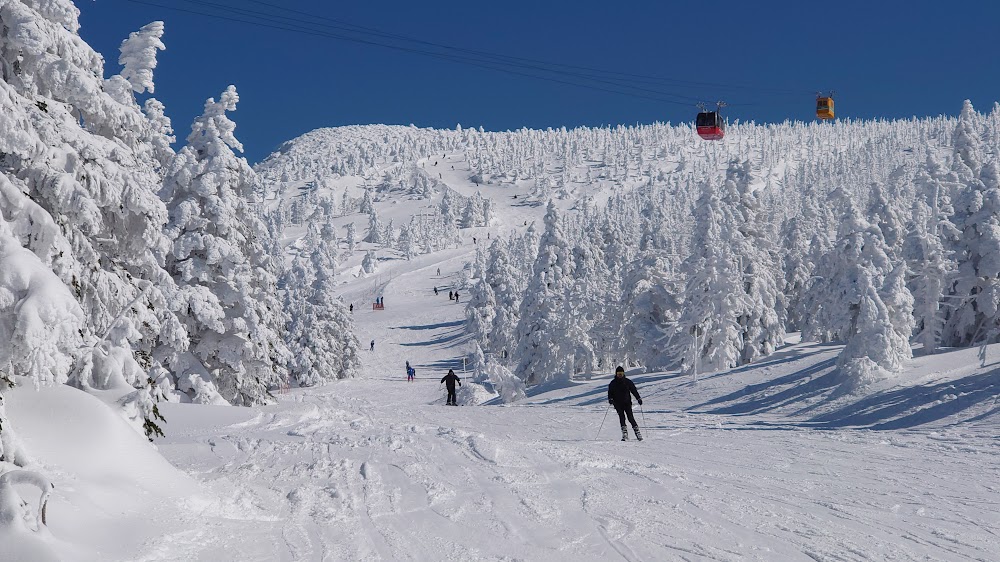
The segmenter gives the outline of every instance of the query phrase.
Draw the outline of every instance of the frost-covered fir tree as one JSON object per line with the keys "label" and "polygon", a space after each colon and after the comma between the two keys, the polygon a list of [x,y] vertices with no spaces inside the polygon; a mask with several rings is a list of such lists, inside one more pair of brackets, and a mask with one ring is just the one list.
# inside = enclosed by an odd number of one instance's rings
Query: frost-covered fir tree
{"label": "frost-covered fir tree", "polygon": [[746,297],[746,309],[741,312],[737,320],[741,328],[741,351],[738,365],[746,364],[771,354],[783,341],[784,335],[785,312],[783,298],[778,280],[779,276],[777,253],[766,234],[769,227],[764,217],[758,194],[751,189],[750,163],[746,161],[741,164],[731,162],[723,188],[723,201],[732,211],[738,236],[734,233],[730,242],[735,252]]}
{"label": "frost-covered fir tree", "polygon": [[916,200],[913,207],[911,227],[904,245],[904,255],[913,274],[911,289],[914,299],[913,312],[917,330],[915,340],[923,344],[924,352],[928,354],[934,353],[940,342],[945,319],[945,311],[941,308],[946,289],[951,286],[955,273],[955,265],[951,252],[947,250],[939,234],[938,221],[948,219],[944,216],[937,220],[933,215],[933,210],[924,200]]}
{"label": "frost-covered fir tree", "polygon": [[262,404],[271,400],[268,389],[284,382],[290,357],[281,335],[286,321],[277,297],[276,283],[278,267],[270,252],[273,245],[261,212],[262,191],[259,179],[244,159],[236,156],[234,150],[242,151],[242,145],[234,136],[235,125],[225,113],[236,109],[238,97],[235,87],[229,86],[217,102],[211,98],[206,102],[204,114],[195,120],[187,144],[172,161],[165,179],[162,195],[169,203],[170,220],[166,228],[173,245],[166,261],[168,269],[185,290],[188,305],[182,314],[191,336],[193,360],[182,367],[185,372],[200,375],[216,385],[224,398],[236,405]]}
{"label": "frost-covered fir tree", "polygon": [[956,125],[953,142],[954,146],[953,168],[958,175],[961,182],[966,185],[973,184],[980,173],[983,163],[982,133],[980,123],[980,116],[975,110],[970,100],[965,100]]}
{"label": "frost-covered fir tree", "polygon": [[[334,297],[335,282],[332,268],[316,268],[314,283],[309,297],[303,304],[300,314],[293,316],[290,328],[290,340],[295,353],[291,368],[292,377],[301,386],[313,386],[333,380],[354,377],[360,370],[360,345],[353,331],[350,319],[342,302]],[[315,257],[313,262],[322,262],[324,257]]]}
{"label": "frost-covered fir tree", "polygon": [[672,338],[672,353],[683,369],[696,372],[714,371],[735,367],[740,360],[742,349],[742,327],[738,320],[749,307],[749,298],[744,289],[740,264],[732,244],[737,234],[732,215],[724,210],[716,187],[711,182],[707,184],[694,212],[695,228],[691,242],[691,253],[681,266],[686,279],[683,309]]}
{"label": "frost-covered fir tree", "polygon": [[910,358],[911,352],[907,337],[912,325],[912,298],[907,299],[909,293],[903,282],[903,275],[899,273],[889,277],[889,294],[899,298],[896,311],[890,310],[880,295],[871,268],[860,267],[856,272],[853,300],[848,304],[852,312],[853,321],[848,331],[846,345],[836,360],[841,372],[842,382],[848,390],[856,390],[868,384],[893,375],[901,369],[903,362]]}
{"label": "frost-covered fir tree", "polygon": [[[360,203],[359,212],[362,214],[367,214],[371,215],[374,211],[374,204],[372,199],[371,190],[366,188]],[[345,193],[345,197],[347,197],[346,192]]]}
{"label": "frost-covered fir tree", "polygon": [[357,239],[357,232],[355,224],[352,222],[346,225],[345,228],[346,230],[345,241],[347,245],[347,249],[349,253],[353,253],[355,251],[358,240]]}
{"label": "frost-covered fir tree", "polygon": [[802,308],[803,294],[810,281],[814,266],[814,262],[810,260],[811,239],[802,224],[803,219],[799,217],[790,217],[783,227],[783,261],[784,281],[783,290],[785,301],[787,305],[787,323],[789,330],[798,331],[801,327],[804,315]]}
{"label": "frost-covered fir tree", "polygon": [[472,285],[469,290],[469,297],[466,309],[466,316],[467,320],[466,331],[472,336],[479,346],[489,348],[490,337],[493,333],[493,325],[496,315],[496,298],[491,285],[481,277],[478,282]]}
{"label": "frost-covered fir tree", "polygon": [[153,69],[157,66],[156,54],[158,50],[164,50],[165,46],[161,40],[164,30],[163,22],[158,21],[145,25],[138,31],[130,34],[129,38],[121,43],[119,62],[123,67],[121,76],[129,82],[136,93],[149,92],[154,93]]}
{"label": "frost-covered fir tree", "polygon": [[367,234],[363,241],[366,242],[376,244],[382,244],[385,232],[385,228],[377,213],[373,207],[369,214],[369,224]]}
{"label": "frost-covered fir tree", "polygon": [[378,266],[376,252],[372,250],[367,250],[362,261],[361,268],[362,272],[366,275],[371,275],[377,272]]}
{"label": "frost-covered fir tree", "polygon": [[[834,245],[819,261],[807,297],[808,319],[803,331],[804,341],[857,341],[845,348],[844,357],[856,359],[865,356],[886,372],[896,370],[902,357],[909,357],[910,349],[907,343],[912,331],[912,297],[905,285],[905,265],[892,263],[879,228],[860,216],[849,195],[840,190],[833,195],[843,210],[841,222]],[[850,379],[856,381],[877,374],[868,362],[862,362]],[[876,333],[885,334],[876,340],[862,341]],[[871,322],[886,322],[882,327]]]}
{"label": "frost-covered fir tree", "polygon": [[485,205],[485,201],[482,195],[478,190],[467,202],[462,215],[462,228],[469,228],[486,226]]}
{"label": "frost-covered fir tree", "polygon": [[958,272],[950,300],[953,304],[954,309],[945,327],[943,341],[948,346],[965,346],[996,340],[1000,326],[1000,166],[995,161],[981,167],[981,173],[961,196],[958,202],[956,221],[962,232],[958,256]]}
{"label": "frost-covered fir tree", "polygon": [[416,243],[413,232],[413,220],[409,224],[403,225],[400,229],[400,233],[396,243],[396,248],[408,261],[420,253]]}
{"label": "frost-covered fir tree", "polygon": [[532,385],[555,379],[568,379],[572,374],[568,361],[572,354],[571,344],[559,330],[560,316],[565,316],[566,306],[565,299],[572,283],[572,263],[569,244],[563,232],[558,213],[554,203],[550,200],[544,220],[545,230],[540,240],[538,250],[525,296],[521,303],[517,332],[518,336],[516,356],[518,363],[515,373],[528,384]]}
{"label": "frost-covered fir tree", "polygon": [[5,343],[0,349],[0,466],[6,463],[21,467],[27,466],[29,458],[5,413],[3,393],[14,385],[13,375],[26,376],[36,386],[64,383],[77,358],[78,350],[84,341],[81,335],[86,324],[84,313],[70,291],[38,256],[22,247],[15,234],[36,217],[48,216],[20,191],[12,191],[6,177],[0,174],[0,193],[6,201],[16,205],[11,209],[4,209],[5,220],[0,220],[0,263],[3,273],[0,277],[0,337]]}
{"label": "frost-covered fir tree", "polygon": [[[100,353],[131,358],[143,371],[129,370],[129,386],[148,394],[146,374],[158,373],[160,361],[169,361],[187,348],[187,335],[173,312],[180,307],[175,285],[161,265],[168,243],[162,232],[167,210],[156,194],[160,184],[158,154],[150,141],[157,133],[133,97],[132,85],[120,74],[104,80],[103,58],[78,37],[78,11],[69,0],[52,0],[42,3],[11,0],[0,4],[0,149],[4,196],[0,198],[0,216],[19,225],[11,234],[61,280],[76,300],[83,315],[72,371],[61,373],[77,386],[102,389],[110,374],[85,368]],[[135,328],[115,333],[125,323]],[[9,218],[13,215],[28,217],[22,221]]]}
{"label": "frost-covered fir tree", "polygon": [[494,300],[492,327],[485,340],[484,349],[491,351],[494,357],[506,364],[514,351],[516,343],[516,332],[519,317],[518,313],[526,285],[527,277],[523,272],[516,269],[512,262],[510,248],[512,241],[497,239],[490,246],[488,263],[483,280],[490,285]]}
{"label": "frost-covered fir tree", "polygon": [[632,358],[648,370],[667,368],[675,362],[668,343],[681,309],[677,297],[679,290],[676,277],[671,274],[668,259],[653,252],[647,252],[628,271],[623,281],[622,297],[631,304],[631,313],[622,329],[622,339],[627,346],[621,351],[625,359]]}

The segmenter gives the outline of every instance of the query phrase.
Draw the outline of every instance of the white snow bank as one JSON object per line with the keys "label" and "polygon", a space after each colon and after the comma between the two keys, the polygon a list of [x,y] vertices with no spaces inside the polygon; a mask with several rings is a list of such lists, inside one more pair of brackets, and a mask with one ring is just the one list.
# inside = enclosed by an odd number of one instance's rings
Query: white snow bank
{"label": "white snow bank", "polygon": [[[178,502],[201,494],[200,486],[170,464],[118,414],[95,397],[72,387],[61,385],[37,390],[22,386],[7,393],[7,414],[21,441],[35,463],[29,468],[48,477],[55,486],[49,498],[47,512],[47,528],[51,536],[44,531],[32,535],[18,534],[18,540],[0,537],[0,560],[44,560],[41,554],[46,543],[66,560],[113,560],[132,557],[159,534],[157,521],[171,520],[170,527],[176,529],[180,516]],[[29,503],[36,502],[37,492],[25,498]]]}

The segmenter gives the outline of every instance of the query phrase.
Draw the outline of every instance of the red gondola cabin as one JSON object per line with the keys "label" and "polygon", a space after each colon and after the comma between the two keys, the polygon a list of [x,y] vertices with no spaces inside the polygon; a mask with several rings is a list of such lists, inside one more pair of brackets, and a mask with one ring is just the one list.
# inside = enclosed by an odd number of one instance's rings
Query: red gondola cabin
{"label": "red gondola cabin", "polygon": [[706,140],[721,140],[724,136],[724,122],[719,111],[703,111],[698,113],[696,120],[696,126],[697,134],[702,138]]}

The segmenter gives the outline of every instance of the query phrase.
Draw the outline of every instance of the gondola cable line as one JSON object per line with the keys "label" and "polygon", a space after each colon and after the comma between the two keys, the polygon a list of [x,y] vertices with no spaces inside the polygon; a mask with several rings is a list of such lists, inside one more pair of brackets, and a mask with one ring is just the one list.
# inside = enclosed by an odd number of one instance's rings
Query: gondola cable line
{"label": "gondola cable line", "polygon": [[[258,0],[245,0],[250,3],[333,22],[338,25],[321,24],[297,18],[207,1],[181,0],[208,10],[213,8],[229,10],[239,17],[171,6],[143,0],[126,0],[134,3],[234,22],[381,47],[541,80],[600,91],[679,105],[689,105],[695,100],[700,110],[695,121],[695,127],[701,137],[707,140],[720,140],[724,135],[725,123],[721,115],[722,106],[752,106],[758,103],[727,104],[720,101],[714,111],[707,111],[701,98],[638,86],[635,82],[650,83],[669,80],[677,87],[694,87],[699,84],[710,85],[717,88],[751,89],[799,95],[793,91],[699,82],[689,82],[554,63],[450,46],[395,34],[279,6]],[[824,120],[833,119],[833,91],[824,96],[821,92],[817,94],[817,118]],[[384,39],[391,39],[430,46],[446,52],[440,52],[388,43]],[[628,81],[607,76],[607,73],[634,77]],[[362,35],[357,37],[329,31],[331,29]],[[551,74],[559,77],[537,74],[538,72]],[[373,35],[384,40],[370,39]],[[462,53],[468,54],[452,54],[447,51]],[[564,70],[570,68],[584,71]],[[594,76],[601,72],[605,76]]]}

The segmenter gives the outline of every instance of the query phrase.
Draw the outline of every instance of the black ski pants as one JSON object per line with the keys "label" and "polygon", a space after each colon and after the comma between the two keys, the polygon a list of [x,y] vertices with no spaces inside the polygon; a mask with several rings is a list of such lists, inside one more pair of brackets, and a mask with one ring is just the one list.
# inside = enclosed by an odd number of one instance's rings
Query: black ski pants
{"label": "black ski pants", "polygon": [[446,388],[448,392],[447,397],[447,404],[456,404],[456,390],[454,386]]}
{"label": "black ski pants", "polygon": [[614,405],[620,419],[620,423],[622,427],[626,427],[626,415],[629,422],[633,427],[633,428],[638,426],[633,414],[632,408],[632,404],[630,403],[623,405],[616,404]]}

